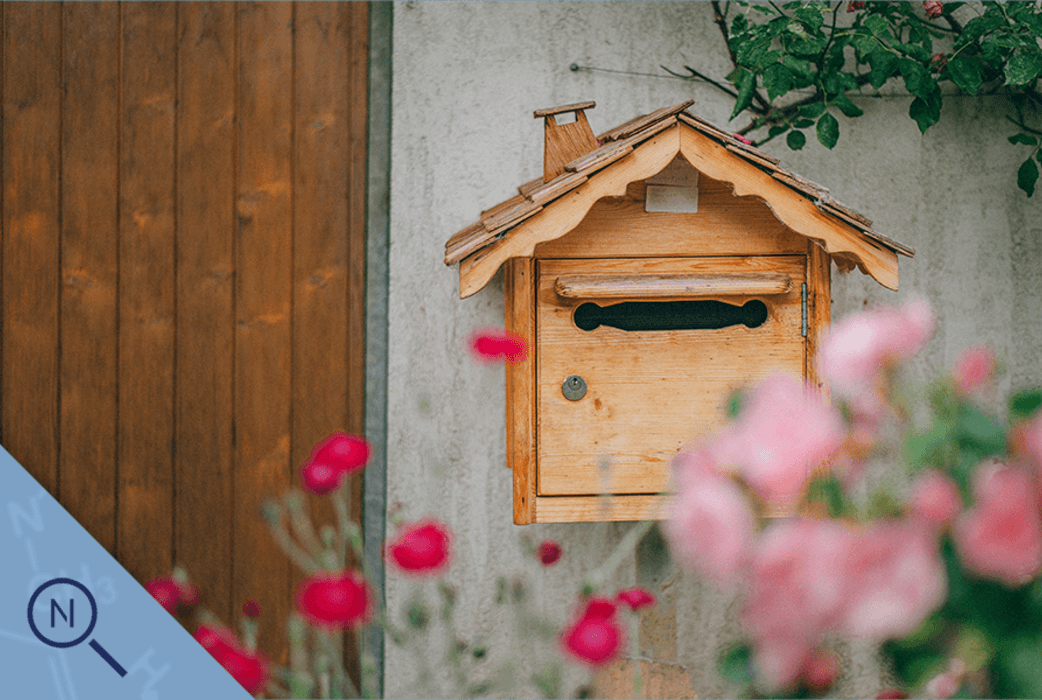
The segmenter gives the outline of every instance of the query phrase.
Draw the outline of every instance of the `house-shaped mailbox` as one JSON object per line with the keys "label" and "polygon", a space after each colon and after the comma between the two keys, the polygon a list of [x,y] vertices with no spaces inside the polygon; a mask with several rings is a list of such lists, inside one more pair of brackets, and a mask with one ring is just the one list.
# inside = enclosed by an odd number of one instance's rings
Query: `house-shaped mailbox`
{"label": "house-shaped mailbox", "polygon": [[479,221],[455,234],[446,245],[445,264],[459,263],[461,299],[475,294],[503,267],[507,328],[527,338],[530,349],[526,361],[506,366],[507,463],[513,472],[515,523],[648,519],[668,516],[669,462],[683,445],[719,427],[726,420],[728,399],[735,390],[777,371],[787,371],[817,381],[811,357],[830,319],[830,259],[844,272],[856,268],[892,291],[898,288],[898,253],[911,257],[915,251],[874,231],[869,220],[832,199],[827,190],[780,167],[778,160],[685,111],[692,102],[661,109],[595,136],[584,113],[595,105],[589,102],[534,112],[545,121],[544,176],[520,186],[518,195],[483,213]]}

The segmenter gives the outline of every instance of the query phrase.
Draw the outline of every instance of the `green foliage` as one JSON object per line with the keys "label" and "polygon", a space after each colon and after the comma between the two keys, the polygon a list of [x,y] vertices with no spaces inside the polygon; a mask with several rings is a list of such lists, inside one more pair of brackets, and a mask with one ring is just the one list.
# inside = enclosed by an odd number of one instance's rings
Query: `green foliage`
{"label": "green foliage", "polygon": [[807,494],[808,502],[821,502],[826,507],[830,517],[838,518],[848,514],[852,508],[837,477],[830,472],[829,474],[819,477],[809,484]]}
{"label": "green foliage", "polygon": [[724,678],[743,687],[752,684],[752,662],[751,655],[752,651],[749,645],[745,644],[732,648],[719,659],[718,668],[720,675]]}
{"label": "green foliage", "polygon": [[1038,388],[1034,388],[1021,391],[1013,395],[1009,402],[1010,416],[1012,421],[1028,420],[1042,405],[1042,389]]}
{"label": "green foliage", "polygon": [[1042,158],[1037,137],[1042,136],[1042,124],[1030,128],[1025,119],[1039,120],[1042,97],[1035,88],[1042,75],[1042,4],[1034,2],[1004,3],[989,1],[971,4],[973,16],[961,26],[951,14],[966,3],[944,3],[941,18],[925,18],[920,2],[866,2],[863,9],[851,10],[846,2],[727,3],[723,11],[728,41],[736,67],[728,77],[735,86],[737,95],[732,119],[747,111],[756,114],[751,128],[770,127],[761,143],[786,133],[786,144],[795,151],[806,146],[806,135],[798,131],[814,126],[819,143],[832,150],[839,141],[841,124],[827,108],[831,105],[850,120],[864,113],[854,101],[866,86],[879,90],[888,80],[899,77],[913,99],[908,113],[923,134],[941,119],[943,101],[942,84],[947,82],[969,95],[1003,93],[1010,99],[1011,119],[1021,130],[1013,144],[1031,146],[1033,150],[1019,168],[1017,184],[1029,197],[1033,194]]}

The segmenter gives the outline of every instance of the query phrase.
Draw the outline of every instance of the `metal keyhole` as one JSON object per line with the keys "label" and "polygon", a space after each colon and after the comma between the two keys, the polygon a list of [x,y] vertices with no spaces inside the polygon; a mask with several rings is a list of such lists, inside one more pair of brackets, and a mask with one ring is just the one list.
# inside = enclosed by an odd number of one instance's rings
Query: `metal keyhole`
{"label": "metal keyhole", "polygon": [[562,385],[562,391],[564,396],[571,401],[577,401],[581,399],[585,396],[587,389],[586,381],[580,375],[571,375],[565,379]]}

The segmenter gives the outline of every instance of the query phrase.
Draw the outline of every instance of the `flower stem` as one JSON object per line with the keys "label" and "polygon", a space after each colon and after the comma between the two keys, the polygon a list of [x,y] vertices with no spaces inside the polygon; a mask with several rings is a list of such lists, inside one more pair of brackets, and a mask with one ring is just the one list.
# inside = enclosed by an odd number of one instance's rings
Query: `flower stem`
{"label": "flower stem", "polygon": [[614,572],[622,562],[625,557],[633,552],[638,544],[654,525],[656,521],[648,520],[634,525],[618,543],[613,551],[604,563],[586,577],[585,585],[595,588],[603,584]]}

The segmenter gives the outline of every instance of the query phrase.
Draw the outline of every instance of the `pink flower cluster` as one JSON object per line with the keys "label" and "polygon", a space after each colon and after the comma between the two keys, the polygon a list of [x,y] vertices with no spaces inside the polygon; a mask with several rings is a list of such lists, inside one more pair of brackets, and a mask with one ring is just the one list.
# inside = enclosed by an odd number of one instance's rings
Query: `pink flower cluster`
{"label": "pink flower cluster", "polygon": [[875,523],[860,529],[838,521],[803,518],[773,526],[759,539],[751,555],[750,591],[742,614],[755,642],[757,666],[767,687],[787,687],[801,676],[817,653],[823,636],[830,632],[877,640],[899,637],[911,633],[925,617],[942,605],[947,593],[947,581],[932,530],[914,519]]}

